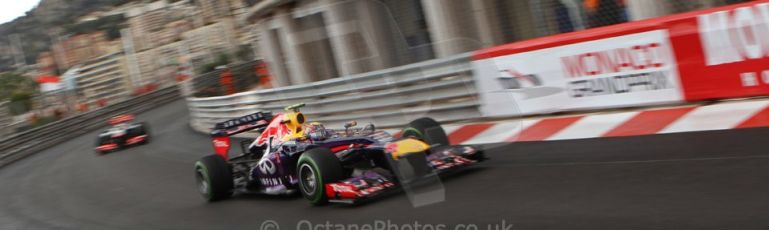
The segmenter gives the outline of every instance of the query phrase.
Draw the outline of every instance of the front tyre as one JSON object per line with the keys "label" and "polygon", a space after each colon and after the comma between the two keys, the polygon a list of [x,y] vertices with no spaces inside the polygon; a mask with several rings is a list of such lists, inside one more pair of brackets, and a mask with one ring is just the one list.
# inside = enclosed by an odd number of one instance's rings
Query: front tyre
{"label": "front tyre", "polygon": [[[100,146],[110,143],[110,138],[105,136],[101,136],[97,138],[96,145],[97,147]],[[107,151],[105,151],[95,150],[95,153],[99,155],[103,155],[107,153]]]}
{"label": "front tyre", "polygon": [[213,202],[226,199],[232,196],[234,188],[232,174],[229,164],[224,159],[217,155],[210,155],[200,159],[195,165],[195,172],[198,189],[202,196],[209,202]]}
{"label": "front tyre", "polygon": [[297,166],[297,174],[299,178],[299,189],[302,194],[311,204],[316,205],[326,204],[328,200],[325,187],[326,183],[332,183],[343,179],[343,169],[339,160],[332,151],[326,148],[315,148],[303,153],[299,159]]}
{"label": "front tyre", "polygon": [[407,127],[402,130],[402,137],[411,137],[416,138],[422,140],[431,145],[449,146],[449,140],[444,130],[441,126],[439,122],[435,121],[434,119],[425,117],[413,121],[409,123]]}

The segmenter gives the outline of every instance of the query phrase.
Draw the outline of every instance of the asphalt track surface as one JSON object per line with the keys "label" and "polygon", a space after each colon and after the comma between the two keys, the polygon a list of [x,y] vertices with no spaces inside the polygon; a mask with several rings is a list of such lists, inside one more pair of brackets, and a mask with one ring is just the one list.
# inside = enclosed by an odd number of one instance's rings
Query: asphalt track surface
{"label": "asphalt track surface", "polygon": [[423,229],[453,229],[473,224],[479,229],[493,229],[503,223],[512,229],[769,229],[769,144],[769,128],[619,138],[546,142],[517,143],[487,150],[491,160],[473,170],[444,180],[447,201],[413,209],[405,195],[399,194],[359,206],[332,205],[319,207],[310,206],[302,197],[244,196],[213,204],[205,203],[197,193],[193,176],[193,164],[198,158],[211,152],[211,144],[206,136],[192,132],[188,126],[185,103],[178,101],[138,116],[138,120],[149,121],[155,138],[151,144],[103,156],[94,155],[92,149],[96,132],[80,137],[0,169],[0,229],[259,229],[266,220],[276,221],[282,229],[295,229],[299,223],[326,224],[387,224],[403,229],[415,229],[417,220]]}

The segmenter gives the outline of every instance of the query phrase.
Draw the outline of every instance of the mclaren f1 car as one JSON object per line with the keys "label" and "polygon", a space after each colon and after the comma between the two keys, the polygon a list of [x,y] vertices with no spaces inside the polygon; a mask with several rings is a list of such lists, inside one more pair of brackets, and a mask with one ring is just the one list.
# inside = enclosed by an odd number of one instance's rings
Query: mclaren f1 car
{"label": "mclaren f1 car", "polygon": [[110,128],[101,132],[98,136],[95,151],[100,154],[116,151],[130,146],[146,144],[150,142],[149,126],[145,123],[132,123],[134,116],[129,114],[112,117],[108,122],[111,126]]}

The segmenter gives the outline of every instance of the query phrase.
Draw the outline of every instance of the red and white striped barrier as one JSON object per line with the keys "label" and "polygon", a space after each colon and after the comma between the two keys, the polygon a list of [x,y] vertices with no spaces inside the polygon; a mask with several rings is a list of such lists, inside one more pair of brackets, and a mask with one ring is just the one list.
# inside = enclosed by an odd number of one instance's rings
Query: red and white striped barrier
{"label": "red and white striped barrier", "polygon": [[450,139],[453,144],[482,144],[524,141],[546,141],[611,137],[634,136],[659,134],[760,127],[769,127],[769,100],[754,100],[716,104],[704,106],[694,106],[658,109],[652,109],[640,111],[583,115],[538,119],[495,122],[458,125],[446,125],[445,129]]}

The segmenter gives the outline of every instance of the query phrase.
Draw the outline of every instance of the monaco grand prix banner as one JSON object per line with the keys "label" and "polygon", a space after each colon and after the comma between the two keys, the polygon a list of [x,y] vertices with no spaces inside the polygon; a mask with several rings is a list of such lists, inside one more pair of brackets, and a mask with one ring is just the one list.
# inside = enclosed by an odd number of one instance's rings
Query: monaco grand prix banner
{"label": "monaco grand prix banner", "polygon": [[645,32],[591,41],[474,61],[474,66],[476,79],[484,105],[482,111],[489,116],[520,115],[557,112],[561,111],[623,107],[630,105],[646,105],[678,102],[682,101],[675,62],[667,32],[663,30]]}
{"label": "monaco grand prix banner", "polygon": [[[679,63],[686,99],[692,101],[712,99],[732,98],[769,95],[769,2],[761,1],[757,3],[708,11],[693,17],[675,21],[670,25],[671,37]],[[691,32],[696,28],[696,33]]]}
{"label": "monaco grand prix banner", "polygon": [[566,111],[630,107],[680,103],[690,101],[769,95],[769,1],[757,1],[750,3],[730,6],[583,31],[505,45],[475,52],[473,65],[476,82],[483,105],[482,112],[487,116],[504,116],[538,114]]}

